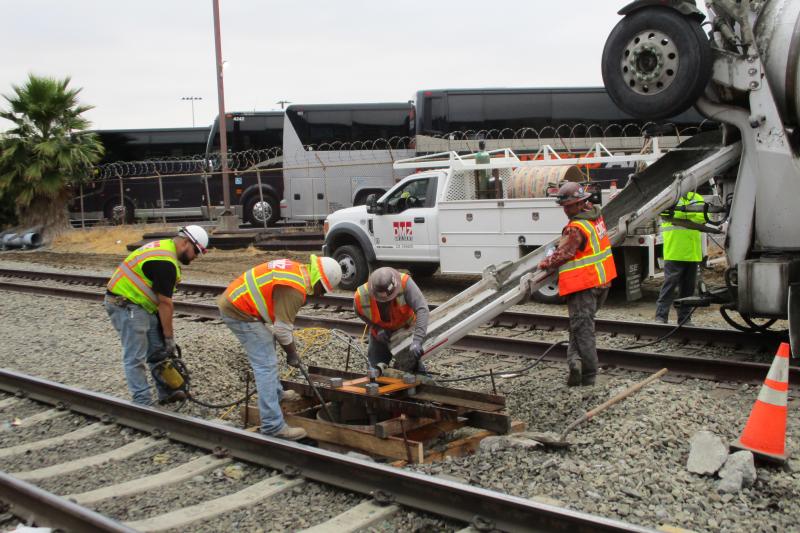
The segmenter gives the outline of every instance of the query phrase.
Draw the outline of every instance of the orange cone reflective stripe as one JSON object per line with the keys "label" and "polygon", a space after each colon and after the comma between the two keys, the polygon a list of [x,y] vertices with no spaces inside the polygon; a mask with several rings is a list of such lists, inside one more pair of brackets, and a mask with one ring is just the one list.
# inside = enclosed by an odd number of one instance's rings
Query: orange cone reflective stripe
{"label": "orange cone reflective stripe", "polygon": [[762,459],[773,461],[784,462],[787,457],[785,446],[787,415],[789,362],[790,348],[788,343],[781,343],[778,351],[752,410],[741,436],[732,446],[738,449],[749,450]]}

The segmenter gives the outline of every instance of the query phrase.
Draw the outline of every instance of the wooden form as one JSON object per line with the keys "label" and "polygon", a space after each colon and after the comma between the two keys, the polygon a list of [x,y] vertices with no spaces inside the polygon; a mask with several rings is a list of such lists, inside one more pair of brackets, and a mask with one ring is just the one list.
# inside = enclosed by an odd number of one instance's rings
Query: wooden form
{"label": "wooden form", "polygon": [[[366,395],[363,387],[369,380],[362,375],[319,367],[309,367],[309,373],[325,403],[336,402],[335,406],[356,406],[356,411],[372,414],[372,419],[366,414],[363,425],[332,423],[317,416],[320,407],[310,386],[303,383],[283,381],[284,389],[294,390],[304,397],[300,401],[281,404],[287,424],[305,429],[310,438],[336,447],[355,450],[369,455],[405,463],[429,462],[474,453],[482,439],[488,436],[523,430],[524,424],[512,421],[505,411],[505,397],[417,383],[407,384],[398,378],[378,377],[380,387],[378,396]],[[445,434],[469,426],[482,430],[465,437],[443,445],[440,441]],[[242,407],[242,415],[246,425],[259,425],[258,406]],[[330,387],[330,378],[342,378],[342,386]]]}

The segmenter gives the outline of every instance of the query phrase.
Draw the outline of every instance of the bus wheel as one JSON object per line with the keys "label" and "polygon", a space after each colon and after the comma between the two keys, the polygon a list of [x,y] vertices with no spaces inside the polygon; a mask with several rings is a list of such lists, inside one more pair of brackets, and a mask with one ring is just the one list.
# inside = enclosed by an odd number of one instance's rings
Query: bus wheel
{"label": "bus wheel", "polygon": [[551,281],[539,288],[537,292],[531,295],[532,299],[540,303],[551,304],[562,304],[565,302],[565,298],[559,295],[558,285],[557,281]]}
{"label": "bus wheel", "polygon": [[625,16],[613,29],[606,41],[602,57],[602,76],[609,96],[620,109],[638,118],[655,120],[676,115],[691,107],[704,90],[711,76],[712,56],[710,44],[698,21],[667,7],[647,7]]}
{"label": "bus wheel", "polygon": [[107,202],[103,210],[105,219],[112,224],[123,224],[121,223],[132,224],[134,221],[134,207],[132,203],[126,199],[121,206],[118,199]]}
{"label": "bus wheel", "polygon": [[353,291],[366,282],[369,274],[369,267],[365,256],[361,249],[356,245],[346,245],[338,248],[333,252],[333,257],[340,265],[342,269],[342,279],[338,287],[344,290]]}
{"label": "bus wheel", "polygon": [[244,219],[254,226],[263,226],[266,220],[266,225],[272,225],[276,223],[279,217],[279,211],[278,202],[270,195],[264,193],[262,202],[260,195],[256,194],[250,197],[244,204]]}

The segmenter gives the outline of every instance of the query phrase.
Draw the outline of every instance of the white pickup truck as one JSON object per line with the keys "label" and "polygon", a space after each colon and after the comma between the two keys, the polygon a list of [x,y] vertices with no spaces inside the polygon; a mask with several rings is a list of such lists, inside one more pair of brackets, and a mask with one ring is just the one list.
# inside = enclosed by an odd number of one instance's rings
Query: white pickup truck
{"label": "white pickup truck", "polygon": [[[452,153],[423,157],[397,162],[398,168],[446,167],[418,172],[403,179],[379,198],[372,196],[365,205],[343,209],[330,214],[324,222],[325,240],[322,251],[338,260],[343,269],[342,288],[352,290],[366,281],[369,271],[379,265],[389,265],[409,270],[413,276],[430,276],[438,270],[446,274],[480,274],[489,266],[517,260],[559,235],[567,219],[554,197],[517,197],[523,188],[529,192],[530,186],[521,187],[515,177],[523,166],[556,166],[542,161],[521,161],[509,149],[491,152],[491,163],[477,164],[473,155],[463,156]],[[639,299],[641,280],[655,272],[655,239],[652,232],[628,237],[614,252],[629,299]],[[658,154],[615,156],[609,155],[592,161],[608,160],[612,162],[654,161]],[[557,286],[553,281],[541,289],[538,296],[541,301],[559,302]],[[587,161],[577,158],[563,161],[559,168]],[[607,200],[610,192],[606,189],[601,196]]]}

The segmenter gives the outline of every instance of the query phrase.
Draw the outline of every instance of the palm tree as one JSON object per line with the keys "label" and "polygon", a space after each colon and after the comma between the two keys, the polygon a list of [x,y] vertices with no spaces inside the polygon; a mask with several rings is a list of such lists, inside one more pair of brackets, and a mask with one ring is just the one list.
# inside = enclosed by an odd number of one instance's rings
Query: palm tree
{"label": "palm tree", "polygon": [[90,179],[92,166],[100,160],[104,151],[102,145],[96,135],[83,132],[91,124],[81,115],[93,107],[79,104],[77,97],[81,89],[68,88],[70,77],[60,80],[47,77],[39,77],[31,74],[23,86],[12,85],[13,95],[4,95],[10,109],[0,111],[0,116],[12,122],[12,128],[0,135],[0,202],[13,205],[20,225],[28,227],[43,226],[46,238],[54,236],[69,227],[67,207],[75,188]]}

